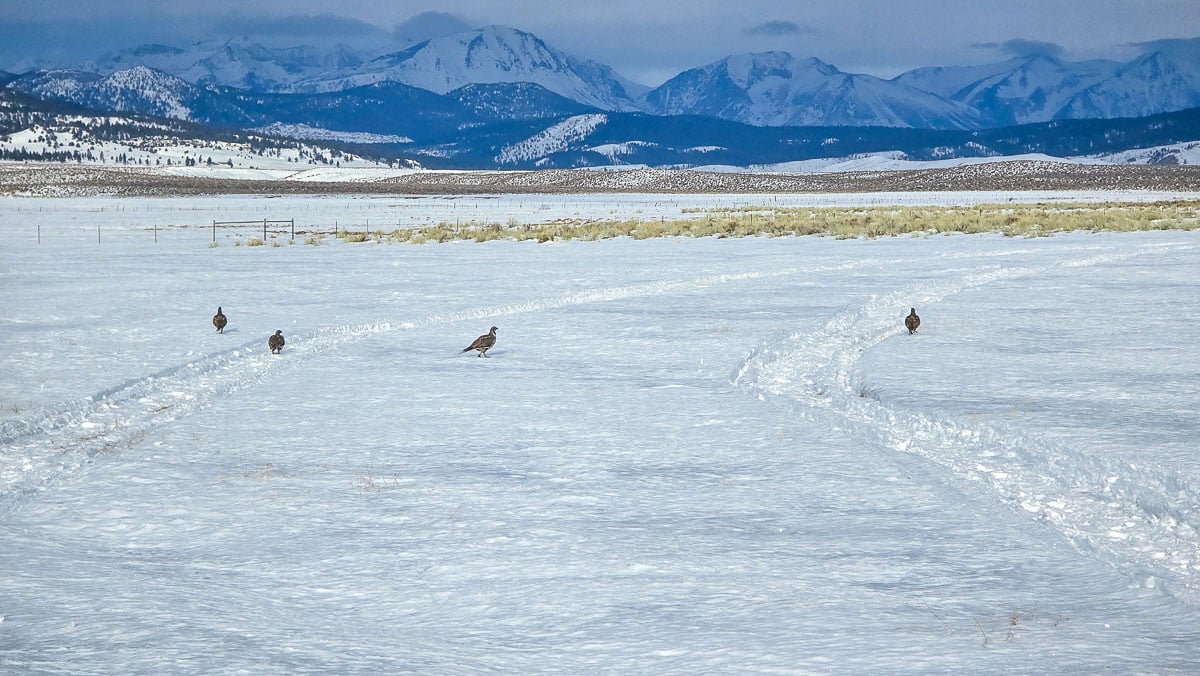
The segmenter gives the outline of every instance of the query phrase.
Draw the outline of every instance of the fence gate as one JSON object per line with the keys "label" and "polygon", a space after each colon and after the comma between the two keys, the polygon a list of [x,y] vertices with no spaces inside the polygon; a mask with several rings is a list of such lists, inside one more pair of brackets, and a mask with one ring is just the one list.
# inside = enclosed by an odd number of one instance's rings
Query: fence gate
{"label": "fence gate", "polygon": [[290,238],[294,242],[295,234],[294,219],[262,219],[261,221],[257,220],[243,221],[218,221],[214,220],[212,223],[212,241],[216,243],[216,234],[218,226],[231,225],[256,225],[261,223],[263,228],[263,242],[267,240],[268,224],[288,224],[290,227]]}

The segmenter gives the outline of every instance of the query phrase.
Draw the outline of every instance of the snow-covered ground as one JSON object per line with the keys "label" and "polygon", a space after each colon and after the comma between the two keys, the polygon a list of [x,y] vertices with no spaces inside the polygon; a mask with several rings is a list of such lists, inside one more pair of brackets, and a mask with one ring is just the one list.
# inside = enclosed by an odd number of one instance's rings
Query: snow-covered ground
{"label": "snow-covered ground", "polygon": [[[1200,669],[1200,390],[1200,232],[1081,234],[1032,239],[964,235],[841,241],[828,238],[665,239],[546,243],[352,244],[234,247],[240,235],[223,232],[214,248],[206,224],[222,213],[274,214],[279,205],[361,215],[412,204],[398,198],[0,200],[0,633],[1,673],[710,673],[758,671],[865,673],[1194,673]],[[677,197],[465,198],[486,219],[506,221],[514,204],[529,212],[679,209]],[[500,327],[490,360],[458,352],[492,325]],[[280,328],[288,342],[281,355],[269,355],[266,337]],[[924,319],[915,336],[901,327],[910,306]],[[223,336],[209,322],[219,304],[230,320]],[[148,223],[184,225],[150,235]]]}
{"label": "snow-covered ground", "polygon": [[[302,144],[292,148],[269,147],[257,149],[245,143],[202,140],[182,140],[168,136],[138,138],[123,142],[97,139],[88,132],[76,130],[50,130],[38,125],[0,137],[0,151],[21,151],[35,154],[48,153],[80,153],[81,158],[65,163],[102,166],[144,166],[158,168],[169,173],[186,169],[216,177],[229,177],[223,170],[243,172],[239,177],[288,178],[307,169],[363,169],[369,171],[386,168],[384,164],[345,153],[335,155],[325,148]],[[95,117],[78,119],[95,121]]]}

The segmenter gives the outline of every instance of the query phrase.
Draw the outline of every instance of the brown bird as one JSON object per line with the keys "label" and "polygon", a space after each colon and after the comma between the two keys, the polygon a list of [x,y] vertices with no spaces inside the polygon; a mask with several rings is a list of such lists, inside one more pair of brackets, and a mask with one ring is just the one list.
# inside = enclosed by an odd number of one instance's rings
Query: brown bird
{"label": "brown bird", "polygon": [[285,341],[281,330],[277,330],[275,334],[269,337],[269,346],[272,353],[276,354],[280,353],[284,346]]}
{"label": "brown bird", "polygon": [[905,325],[911,334],[915,333],[920,325],[921,321],[914,308],[910,308],[910,314],[905,319]]}
{"label": "brown bird", "polygon": [[227,324],[227,317],[222,312],[222,308],[218,307],[217,313],[213,316],[212,322],[218,333],[223,333],[223,330]]}
{"label": "brown bird", "polygon": [[492,326],[488,334],[481,335],[477,338],[466,348],[461,351],[466,352],[477,349],[479,357],[487,357],[486,352],[495,345],[496,338],[497,326]]}

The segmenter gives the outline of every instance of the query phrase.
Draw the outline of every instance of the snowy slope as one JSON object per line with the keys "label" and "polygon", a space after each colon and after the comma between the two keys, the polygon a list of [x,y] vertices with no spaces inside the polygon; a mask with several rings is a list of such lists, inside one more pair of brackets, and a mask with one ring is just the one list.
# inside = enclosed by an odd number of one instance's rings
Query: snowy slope
{"label": "snowy slope", "polygon": [[[667,239],[561,243],[353,244],[234,246],[246,233],[222,232],[216,247],[193,220],[288,213],[408,213],[407,198],[251,199],[222,196],[181,200],[0,200],[3,222],[43,227],[43,238],[0,237],[0,288],[7,302],[0,328],[1,671],[17,673],[734,673],[1192,673],[1198,670],[1197,519],[1198,348],[1187,323],[1200,309],[1198,233],[1082,234],[1034,239],[964,236],[847,241],[824,238]],[[660,196],[590,197],[541,196],[551,219],[573,211],[603,218],[637,198],[642,219],[673,208]],[[421,202],[464,217],[502,222],[509,207],[534,217],[530,196],[438,197]],[[491,324],[500,328],[490,360],[458,353]],[[913,337],[899,323],[914,303],[925,321]],[[264,341],[279,328],[289,340],[282,355],[269,355]],[[222,336],[208,322],[218,304],[231,320]],[[858,195],[846,203],[878,204],[879,195]],[[151,237],[147,223],[177,225]]]}
{"label": "snowy slope", "polygon": [[[174,136],[146,134],[124,141],[97,139],[82,126],[65,129],[50,129],[35,127],[0,137],[0,151],[23,151],[35,154],[46,153],[77,153],[81,156],[69,162],[76,164],[126,166],[174,167],[192,165],[249,169],[286,169],[288,173],[312,166],[343,165],[347,167],[380,167],[380,163],[346,153],[333,153],[328,149],[302,143],[289,147],[273,147],[269,144],[258,143],[217,141],[201,139],[182,139]],[[75,122],[85,125],[104,121],[93,118],[77,118]],[[113,118],[113,123],[121,123],[120,118]]]}
{"label": "snowy slope", "polygon": [[557,123],[531,137],[520,142],[503,148],[496,158],[498,164],[510,164],[543,157],[566,149],[583,140],[597,128],[607,122],[607,116],[603,114],[586,114],[572,117]]}
{"label": "snowy slope", "polygon": [[786,173],[884,171],[896,171],[930,169],[1008,162],[1041,162],[1079,164],[1084,163],[1101,164],[1111,162],[1106,158],[1058,158],[1040,154],[967,158],[957,158],[942,160],[916,161],[908,159],[902,152],[884,152],[838,158],[832,158],[792,162],[769,165],[756,165],[751,169]]}
{"label": "snowy slope", "polygon": [[1097,156],[1097,159],[1107,162],[1120,164],[1127,163],[1161,165],[1195,165],[1200,164],[1200,141],[1134,150]]}
{"label": "snowy slope", "polygon": [[7,86],[39,98],[66,101],[94,109],[115,112],[131,112],[183,120],[192,120],[192,106],[201,92],[198,88],[180,78],[143,66],[136,66],[103,76],[81,71],[55,71],[27,74],[18,78]]}

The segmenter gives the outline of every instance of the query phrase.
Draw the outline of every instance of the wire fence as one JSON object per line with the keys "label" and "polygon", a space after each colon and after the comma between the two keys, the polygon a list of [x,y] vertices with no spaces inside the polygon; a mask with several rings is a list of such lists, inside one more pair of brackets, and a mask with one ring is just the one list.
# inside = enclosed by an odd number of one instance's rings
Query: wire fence
{"label": "wire fence", "polygon": [[[53,225],[43,224],[32,225],[28,231],[37,244],[66,240],[83,241],[90,240],[98,245],[117,240],[133,240],[157,242],[171,238],[171,235],[203,233],[211,245],[227,240],[257,244],[281,238],[294,242],[297,237],[326,236],[338,237],[356,233],[368,234],[381,230],[385,232],[408,227],[423,227],[419,225],[406,225],[397,223],[372,225],[369,220],[358,223],[344,223],[336,220],[332,224],[298,223],[294,218],[282,219],[214,220],[207,224],[98,224],[94,225],[70,224]],[[17,228],[2,228],[10,238],[17,233]],[[450,226],[456,230],[460,229],[457,221]]]}

